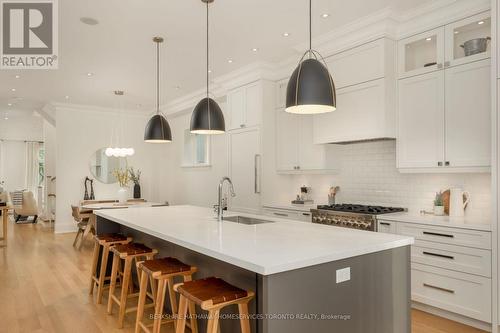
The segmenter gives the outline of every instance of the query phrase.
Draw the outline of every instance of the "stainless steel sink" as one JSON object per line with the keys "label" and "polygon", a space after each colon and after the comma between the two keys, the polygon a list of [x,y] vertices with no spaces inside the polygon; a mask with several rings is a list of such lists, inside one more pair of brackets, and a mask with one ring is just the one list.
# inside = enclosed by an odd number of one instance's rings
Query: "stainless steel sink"
{"label": "stainless steel sink", "polygon": [[250,225],[255,225],[269,223],[274,223],[273,221],[258,219],[249,217],[241,216],[231,216],[229,217],[223,217],[223,221],[234,222],[241,224]]}

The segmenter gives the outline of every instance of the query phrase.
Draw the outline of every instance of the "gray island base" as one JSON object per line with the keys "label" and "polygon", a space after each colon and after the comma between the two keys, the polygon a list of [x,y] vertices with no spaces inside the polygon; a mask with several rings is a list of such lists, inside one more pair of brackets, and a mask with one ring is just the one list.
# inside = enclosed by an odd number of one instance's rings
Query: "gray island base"
{"label": "gray island base", "polygon": [[[119,232],[133,237],[135,242],[139,242],[159,250],[159,255],[175,257],[184,262],[199,267],[194,279],[217,276],[243,289],[252,290],[256,293],[256,297],[250,304],[250,308],[252,332],[267,333],[411,333],[410,298],[410,245],[396,248],[269,275],[262,275],[158,238],[99,216],[97,222],[97,234]],[[221,313],[221,332],[240,332],[239,322],[233,314],[237,314],[237,307]],[[350,267],[350,280],[337,284],[337,271]],[[201,318],[198,320],[200,332],[206,332],[206,321]],[[198,307],[197,315],[206,314]]]}

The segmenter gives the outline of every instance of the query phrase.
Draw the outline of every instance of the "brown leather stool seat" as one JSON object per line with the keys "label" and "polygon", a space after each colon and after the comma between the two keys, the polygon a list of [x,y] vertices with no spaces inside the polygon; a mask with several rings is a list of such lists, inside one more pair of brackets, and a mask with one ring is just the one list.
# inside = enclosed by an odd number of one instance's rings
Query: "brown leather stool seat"
{"label": "brown leather stool seat", "polygon": [[187,282],[175,285],[174,288],[180,295],[179,313],[176,333],[184,333],[185,326],[187,305],[189,301],[196,303],[204,310],[209,311],[207,333],[218,333],[219,316],[221,309],[230,305],[237,304],[239,309],[241,329],[242,333],[250,333],[250,328],[248,312],[248,304],[254,296],[253,291],[246,291],[230,284],[219,278],[211,277],[204,279]]}
{"label": "brown leather stool seat", "polygon": [[[169,257],[164,258],[149,260],[137,263],[138,270],[141,272],[140,279],[140,290],[136,322],[136,328],[135,332],[138,333],[142,330],[149,333],[160,333],[162,323],[173,323],[176,325],[174,318],[177,313],[177,301],[175,293],[173,289],[174,285],[174,277],[183,278],[184,282],[188,282],[192,280],[192,275],[197,271],[196,267],[188,265],[175,258]],[[152,325],[148,325],[143,321],[144,309],[148,287],[148,279],[154,294],[156,294],[154,320]],[[189,307],[191,318],[189,325],[192,333],[198,333],[196,318],[195,306],[193,302],[190,302]],[[168,290],[171,312],[171,318],[164,319],[164,305],[166,294],[166,290]],[[157,286],[157,292],[155,289],[155,281]],[[152,331],[148,328],[152,326]]]}
{"label": "brown leather stool seat", "polygon": [[[110,280],[110,276],[106,276],[109,253],[112,246],[129,243],[132,241],[132,237],[127,237],[123,235],[115,233],[98,235],[94,236],[94,242],[95,242],[92,261],[89,294],[93,294],[94,287],[97,287],[97,298],[96,300],[97,304],[101,304],[104,290],[110,286],[105,284],[105,281]],[[97,267],[99,263],[99,254],[101,251],[100,267]]]}
{"label": "brown leather stool seat", "polygon": [[[123,327],[124,318],[126,313],[132,312],[137,310],[137,307],[127,308],[127,299],[131,297],[135,297],[139,296],[139,293],[133,293],[133,283],[131,283],[133,261],[137,262],[139,260],[152,260],[158,251],[139,243],[129,243],[125,244],[116,245],[110,249],[113,254],[113,261],[107,310],[108,314],[112,313],[113,304],[116,303],[119,307],[119,316],[118,318],[119,328]],[[121,260],[124,260],[123,279],[121,287],[120,296],[114,295],[117,282],[118,270]],[[148,307],[154,306],[154,298],[151,293],[149,295],[153,302],[146,305]],[[137,276],[139,277],[139,271],[137,271]]]}

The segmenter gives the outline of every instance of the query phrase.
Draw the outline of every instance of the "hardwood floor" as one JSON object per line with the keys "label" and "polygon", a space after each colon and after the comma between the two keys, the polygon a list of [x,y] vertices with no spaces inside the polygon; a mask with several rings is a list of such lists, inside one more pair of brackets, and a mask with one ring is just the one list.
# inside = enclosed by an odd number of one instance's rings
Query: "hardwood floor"
{"label": "hardwood floor", "polygon": [[[90,242],[85,243],[80,252],[71,247],[75,234],[56,235],[43,223],[36,225],[16,225],[9,223],[8,247],[0,248],[0,332],[10,333],[21,332],[69,332],[73,333],[114,332],[133,332],[134,315],[128,315],[123,329],[117,329],[116,316],[107,316],[105,305],[96,305],[88,293],[89,271],[92,248]],[[482,331],[418,311],[413,311],[412,333],[481,333]],[[167,326],[161,331],[166,332],[174,331]]]}

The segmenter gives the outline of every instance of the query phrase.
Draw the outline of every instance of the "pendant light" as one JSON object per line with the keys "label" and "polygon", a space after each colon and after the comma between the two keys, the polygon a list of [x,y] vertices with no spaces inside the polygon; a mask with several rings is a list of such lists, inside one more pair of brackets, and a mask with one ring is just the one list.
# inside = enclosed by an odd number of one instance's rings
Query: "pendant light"
{"label": "pendant light", "polygon": [[[123,144],[124,134],[123,106],[121,99],[118,103],[119,113],[119,129],[116,129],[115,123],[111,130],[111,138],[109,147],[105,149],[105,155],[109,157],[113,156],[116,157],[124,157],[133,156],[135,152],[134,148],[124,148]],[[118,97],[124,96],[124,91],[120,90],[114,91],[114,95]],[[116,135],[116,143],[114,141]],[[115,144],[113,147],[113,142]]]}
{"label": "pendant light", "polygon": [[[297,114],[317,114],[331,112],[336,110],[336,96],[335,85],[322,56],[316,51],[312,49],[312,0],[309,0],[309,50],[305,52],[300,61],[298,66],[293,73],[290,79],[287,87],[286,102],[286,112]],[[317,60],[319,56],[321,61]]]}
{"label": "pendant light", "polygon": [[215,0],[200,0],[206,4],[206,23],[207,27],[206,34],[206,80],[206,98],[203,98],[195,107],[191,117],[190,129],[191,133],[198,134],[212,135],[215,134],[221,134],[225,133],[225,122],[223,112],[215,100],[209,97],[209,3],[211,3]]}
{"label": "pendant light", "polygon": [[150,119],[145,128],[144,141],[148,143],[167,143],[172,141],[172,136],[170,127],[165,117],[161,114],[160,109],[160,44],[165,40],[161,37],[154,37],[153,40],[156,44],[157,51],[157,55],[156,96],[156,114]]}

